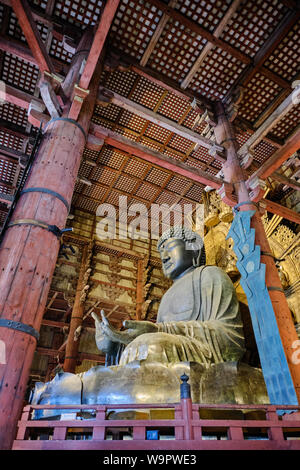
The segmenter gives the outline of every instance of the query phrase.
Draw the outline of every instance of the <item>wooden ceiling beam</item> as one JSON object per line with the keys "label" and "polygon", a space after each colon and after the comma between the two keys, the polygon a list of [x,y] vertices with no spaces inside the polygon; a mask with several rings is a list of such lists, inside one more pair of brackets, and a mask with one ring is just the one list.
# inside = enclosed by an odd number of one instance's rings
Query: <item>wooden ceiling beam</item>
{"label": "wooden ceiling beam", "polygon": [[45,326],[53,327],[54,328],[58,328],[62,329],[66,327],[69,327],[69,324],[64,322],[58,321],[49,320],[47,319],[43,319],[41,324]]}
{"label": "wooden ceiling beam", "polygon": [[11,4],[14,11],[18,19],[20,25],[31,50],[33,55],[38,63],[39,68],[42,73],[46,71],[50,73],[54,73],[55,69],[44,44],[42,40],[39,32],[31,12],[30,7],[27,0],[11,0]]}
{"label": "wooden ceiling beam", "polygon": [[[32,53],[30,49],[21,42],[10,37],[2,35],[0,35],[0,49],[4,51],[14,55],[38,67],[38,62]],[[57,73],[66,72],[68,66],[63,62],[55,58],[51,58],[54,68]]]}
{"label": "wooden ceiling beam", "polygon": [[[181,88],[185,89],[189,85],[193,78],[200,68],[205,59],[209,53],[215,46],[212,42],[207,42],[196,61],[187,75],[181,84]],[[234,0],[233,2],[218,25],[213,33],[213,37],[219,38],[226,27],[229,21],[235,13],[243,0]]]}
{"label": "wooden ceiling beam", "polygon": [[292,210],[273,201],[268,200],[266,199],[262,199],[259,204],[260,204],[260,207],[264,207],[267,211],[280,216],[283,218],[298,224],[300,224],[300,214]]}
{"label": "wooden ceiling beam", "polygon": [[189,166],[181,161],[176,161],[172,158],[150,149],[138,143],[132,141],[118,134],[100,126],[92,123],[89,132],[102,139],[109,145],[111,145],[126,153],[132,154],[144,160],[174,172],[174,173],[188,178],[199,183],[213,187],[214,189],[218,189],[223,184],[222,180],[206,173],[202,170]]}
{"label": "wooden ceiling beam", "polygon": [[300,125],[286,141],[284,145],[276,151],[255,171],[247,182],[248,187],[255,178],[265,179],[270,176],[275,171],[291,156],[300,148]]}
{"label": "wooden ceiling beam", "polygon": [[283,174],[277,172],[273,172],[270,176],[270,178],[271,178],[275,181],[290,187],[298,191],[300,191],[300,183],[299,183],[294,179],[288,177]]}
{"label": "wooden ceiling beam", "polygon": [[[82,30],[78,27],[74,25],[63,20],[63,19],[56,15],[54,17],[50,14],[53,0],[47,0],[46,11],[37,10],[33,7],[30,7],[32,15],[34,20],[42,23],[46,26],[52,29],[53,36],[60,41],[64,41],[63,40],[65,34],[73,39],[78,40],[82,34]],[[12,7],[12,0],[1,0],[1,3],[7,6]]]}
{"label": "wooden ceiling beam", "polygon": [[[238,88],[239,86],[246,87],[250,81],[258,71],[261,71],[263,74],[267,72],[270,78],[271,71],[262,66],[289,31],[300,18],[300,10],[295,11],[290,11],[286,14],[265,43],[256,54],[251,64],[248,65],[229,90],[223,100],[225,103],[231,95],[234,89]],[[275,74],[272,75],[272,79],[276,84],[278,78],[282,82],[278,85],[283,86],[282,79]]]}
{"label": "wooden ceiling beam", "polygon": [[100,57],[104,50],[104,45],[111,25],[118,7],[120,0],[108,0],[102,14],[95,34],[93,40],[85,65],[78,84],[75,85],[75,91],[73,101],[68,116],[70,119],[77,120],[79,115],[85,98],[89,92],[89,86]]}
{"label": "wooden ceiling beam", "polygon": [[41,108],[45,109],[45,106],[42,100],[22,90],[18,89],[6,84],[5,87],[5,101],[7,102],[28,110],[30,104],[34,99],[41,107]]}
{"label": "wooden ceiling beam", "polygon": [[103,87],[101,87],[99,92],[103,92],[110,96],[110,102],[146,120],[156,124],[161,127],[170,131],[201,146],[209,149],[213,146],[217,148],[218,152],[223,152],[224,148],[218,145],[213,141],[187,128],[186,128],[143,106]]}
{"label": "wooden ceiling beam", "polygon": [[252,62],[251,58],[246,55],[239,50],[233,47],[228,43],[216,37],[206,29],[195,22],[186,17],[181,13],[175,9],[164,3],[160,0],[148,0],[150,4],[155,6],[164,13],[171,17],[176,21],[184,25],[189,29],[194,32],[198,34],[214,45],[220,48],[239,60],[243,63],[248,65]]}
{"label": "wooden ceiling beam", "polygon": [[278,122],[282,120],[287,113],[290,112],[293,107],[296,106],[298,100],[295,99],[295,91],[293,91],[273,112],[264,122],[239,149],[237,153],[241,156],[250,150],[260,142],[262,141],[265,136],[269,133],[271,129],[275,127]]}
{"label": "wooden ceiling beam", "polygon": [[207,108],[210,112],[214,110],[214,103],[206,97],[194,91],[181,89],[179,84],[174,80],[148,67],[142,67],[136,59],[126,54],[115,48],[111,47],[104,62],[109,69],[111,66],[111,57],[109,56],[109,52],[111,52],[118,57],[119,65],[120,69],[129,69],[138,75],[144,78],[157,86],[162,88],[187,101],[190,103],[196,99],[196,104],[195,111],[204,112]]}
{"label": "wooden ceiling beam", "polygon": [[[141,66],[145,67],[147,63],[160,38],[165,27],[170,17],[165,13],[164,13],[161,18],[151,38],[140,62]],[[172,8],[175,7],[178,0],[170,0],[168,4],[168,6]]]}
{"label": "wooden ceiling beam", "polygon": [[118,7],[120,0],[107,0],[104,10],[101,16],[100,21],[95,34],[92,46],[89,53],[84,69],[79,82],[79,87],[84,89],[88,89],[89,85],[99,58],[103,50],[106,38]]}

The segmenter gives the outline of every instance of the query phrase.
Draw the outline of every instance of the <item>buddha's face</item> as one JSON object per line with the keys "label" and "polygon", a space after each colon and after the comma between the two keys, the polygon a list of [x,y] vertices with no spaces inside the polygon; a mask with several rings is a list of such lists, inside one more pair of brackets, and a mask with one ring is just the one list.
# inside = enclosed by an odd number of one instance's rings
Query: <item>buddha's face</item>
{"label": "buddha's face", "polygon": [[193,250],[187,250],[185,245],[185,241],[177,238],[170,238],[161,245],[159,251],[162,262],[163,272],[166,277],[171,279],[175,279],[181,275],[185,271],[190,267],[193,266],[193,258],[195,254]]}

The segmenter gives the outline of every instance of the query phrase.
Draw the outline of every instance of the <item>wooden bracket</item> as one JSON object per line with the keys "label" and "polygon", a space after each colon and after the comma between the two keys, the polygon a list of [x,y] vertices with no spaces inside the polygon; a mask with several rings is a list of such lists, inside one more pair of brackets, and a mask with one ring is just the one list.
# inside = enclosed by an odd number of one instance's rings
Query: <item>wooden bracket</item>
{"label": "wooden bracket", "polygon": [[248,149],[246,153],[241,156],[241,158],[240,162],[243,169],[246,169],[250,167],[253,161],[254,156],[254,152],[249,149]]}
{"label": "wooden bracket", "polygon": [[103,145],[104,144],[104,140],[102,138],[98,138],[98,137],[91,134],[88,134],[86,145],[87,149],[95,151],[99,151]]}
{"label": "wooden bracket", "polygon": [[28,118],[28,122],[34,126],[39,128],[41,122],[43,123],[42,128],[51,118],[51,117],[43,113],[44,107],[44,105],[40,103],[41,102],[34,99],[30,102],[27,114]]}
{"label": "wooden bracket", "polygon": [[220,196],[223,201],[228,205],[232,207],[234,207],[237,203],[237,201],[235,197],[234,199],[233,192],[233,186],[232,184],[227,182],[223,182],[223,184],[218,190],[217,188],[217,192]]}
{"label": "wooden bracket", "polygon": [[71,104],[71,106],[68,117],[70,119],[77,120],[82,107],[83,103],[85,99],[88,95],[90,90],[79,87],[76,83],[74,87],[72,106]]}
{"label": "wooden bracket", "polygon": [[260,201],[262,198],[265,192],[265,182],[257,177],[250,181],[248,185],[247,185],[250,191],[249,194],[251,201],[256,202]]}

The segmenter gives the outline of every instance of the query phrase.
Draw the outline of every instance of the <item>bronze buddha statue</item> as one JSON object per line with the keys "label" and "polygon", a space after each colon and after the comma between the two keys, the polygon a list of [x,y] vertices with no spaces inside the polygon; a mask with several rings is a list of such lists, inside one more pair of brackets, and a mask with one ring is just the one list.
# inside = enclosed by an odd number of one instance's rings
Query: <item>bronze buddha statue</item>
{"label": "bronze buddha statue", "polygon": [[187,361],[200,363],[205,365],[222,362],[240,360],[244,353],[244,343],[243,328],[240,315],[239,305],[233,285],[229,277],[219,268],[215,266],[205,266],[205,255],[203,241],[199,235],[186,228],[172,227],[158,240],[158,250],[161,257],[164,275],[174,281],[173,285],[163,296],[160,304],[156,323],[145,321],[125,321],[124,326],[128,329],[124,331],[118,331],[112,328],[108,321],[102,315],[102,321],[93,313],[96,325],[96,341],[99,351],[106,352],[112,350],[112,343],[119,343],[127,345],[121,356],[119,364],[124,365],[136,360],[149,362],[174,363]]}
{"label": "bronze buddha statue", "polygon": [[[180,377],[184,372],[189,376],[193,401],[200,403],[225,403],[256,404],[269,402],[261,370],[250,366],[241,361],[244,351],[244,336],[238,301],[233,284],[228,276],[218,266],[205,266],[205,252],[202,239],[198,234],[182,227],[173,227],[158,240],[158,248],[162,261],[163,271],[166,276],[173,280],[173,284],[161,299],[156,323],[148,321],[134,321],[128,320],[124,322],[125,331],[119,331],[113,328],[103,314],[101,321],[93,312],[96,328],[95,340],[98,348],[102,353],[117,355],[122,345],[119,363],[107,367],[97,366],[79,374],[59,373],[52,381],[45,384],[37,384],[32,400],[32,404],[70,404],[171,403],[177,402],[180,398]],[[48,412],[41,415],[43,417],[52,413]]]}

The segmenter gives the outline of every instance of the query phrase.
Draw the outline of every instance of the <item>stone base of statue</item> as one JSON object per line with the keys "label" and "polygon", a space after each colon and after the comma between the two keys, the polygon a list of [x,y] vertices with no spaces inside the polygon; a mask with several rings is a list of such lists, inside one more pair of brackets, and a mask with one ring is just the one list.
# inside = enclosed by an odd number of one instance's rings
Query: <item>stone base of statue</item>
{"label": "stone base of statue", "polygon": [[[194,403],[221,404],[268,404],[269,402],[265,384],[261,370],[240,362],[225,362],[211,365],[207,368],[196,362],[183,362],[171,364],[163,364],[156,362],[133,361],[125,366],[112,366],[108,367],[96,366],[81,374],[61,373],[57,374],[53,380],[47,383],[37,383],[31,400],[31,404],[66,404],[70,405],[87,404],[107,404],[111,405],[122,404],[164,404],[180,402],[180,376],[185,373],[189,378],[191,389],[191,398]],[[36,419],[54,418],[58,419],[63,410],[38,410],[35,415]]]}

